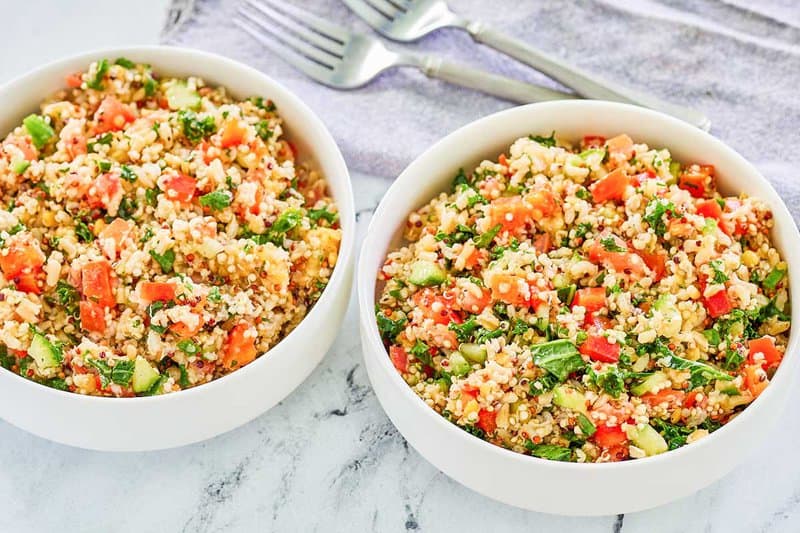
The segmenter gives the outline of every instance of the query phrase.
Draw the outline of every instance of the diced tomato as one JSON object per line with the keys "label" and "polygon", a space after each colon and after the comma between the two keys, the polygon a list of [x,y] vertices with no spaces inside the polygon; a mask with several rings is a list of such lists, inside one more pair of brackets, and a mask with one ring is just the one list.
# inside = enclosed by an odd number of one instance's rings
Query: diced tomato
{"label": "diced tomato", "polygon": [[662,279],[666,273],[666,263],[668,255],[664,250],[659,250],[655,252],[637,251],[637,253],[642,259],[647,267],[653,272],[655,281],[658,281]]}
{"label": "diced tomato", "polygon": [[178,173],[167,178],[164,183],[166,194],[168,199],[175,201],[175,200],[186,203],[191,201],[195,193],[197,185],[197,181],[193,178],[182,173]]}
{"label": "diced tomato", "polygon": [[413,299],[416,305],[422,312],[424,317],[431,319],[438,324],[447,325],[454,321],[459,323],[462,321],[460,315],[453,310],[454,298],[446,298],[441,294],[430,288],[426,288],[414,294]]}
{"label": "diced tomato", "polygon": [[708,313],[713,318],[717,318],[726,314],[733,310],[733,306],[728,297],[727,291],[723,289],[708,297],[704,298],[704,303]]}
{"label": "diced tomato", "polygon": [[461,294],[458,300],[459,307],[463,310],[473,314],[480,314],[492,301],[491,293],[488,289],[482,288],[480,289],[481,295],[477,296],[468,290],[461,291]]}
{"label": "diced tomato", "polygon": [[43,264],[45,260],[45,256],[40,249],[38,242],[30,233],[17,236],[9,241],[5,250],[0,251],[0,268],[7,279],[15,278],[24,272],[31,272],[40,268]]}
{"label": "diced tomato", "polygon": [[705,196],[707,191],[710,190],[713,184],[714,167],[710,165],[702,165],[694,164],[689,167],[679,176],[678,181],[679,188],[686,190],[695,198],[701,198]]}
{"label": "diced tomato", "polygon": [[36,294],[42,294],[42,289],[39,283],[40,278],[42,278],[42,274],[41,269],[37,269],[31,272],[24,272],[13,278],[14,283],[19,291]]}
{"label": "diced tomato", "polygon": [[578,306],[584,307],[587,315],[588,315],[606,307],[605,289],[602,287],[595,287],[591,288],[582,288],[576,291],[572,304],[573,307]]}
{"label": "diced tomato", "polygon": [[241,367],[251,362],[255,359],[257,354],[255,345],[256,335],[254,328],[244,322],[240,322],[230,331],[224,347],[222,363],[225,367],[232,369]]}
{"label": "diced tomato", "polygon": [[[760,364],[765,370],[769,368],[777,367],[782,359],[782,355],[776,348],[773,337],[765,336],[758,339],[753,339],[749,341],[749,349],[748,362],[751,364]],[[756,354],[763,354],[763,358],[756,359]]]}
{"label": "diced tomato", "polygon": [[588,321],[592,325],[599,330],[612,329],[613,327],[613,320],[609,317],[594,313]]}
{"label": "diced tomato", "polygon": [[465,404],[471,400],[476,399],[479,393],[479,389],[468,384],[463,384],[461,390],[461,395],[462,403]]}
{"label": "diced tomato", "polygon": [[618,446],[624,445],[628,439],[627,435],[620,426],[608,426],[604,424],[596,424],[596,431],[592,437],[596,444],[602,448],[609,449]]}
{"label": "diced tomato", "polygon": [[95,208],[104,208],[108,209],[111,205],[117,204],[123,194],[120,176],[116,173],[103,173],[96,178],[90,187],[87,192],[87,200],[90,207]]}
{"label": "diced tomato", "polygon": [[5,141],[5,144],[12,145],[19,149],[22,153],[24,159],[28,161],[32,161],[38,158],[38,151],[32,143],[31,137],[25,136],[27,137],[16,137]]}
{"label": "diced tomato", "polygon": [[105,313],[103,306],[90,301],[82,301],[79,303],[81,328],[88,331],[102,333],[106,330]]}
{"label": "diced tomato", "polygon": [[201,330],[203,325],[202,321],[198,321],[196,326],[190,328],[185,322],[177,322],[173,323],[169,326],[169,330],[180,339],[188,339],[196,335]]}
{"label": "diced tomato", "polygon": [[115,243],[117,251],[119,251],[124,240],[130,233],[132,229],[132,224],[127,220],[120,218],[116,218],[109,224],[103,228],[99,235],[99,239],[112,239]]}
{"label": "diced tomato", "polygon": [[609,342],[605,336],[601,335],[592,335],[590,334],[585,342],[580,345],[579,350],[581,354],[588,356],[592,360],[609,363],[615,362],[619,360],[620,350],[619,344]]}
{"label": "diced tomato", "polygon": [[617,445],[607,449],[608,456],[611,462],[617,462],[622,461],[628,458],[630,454],[630,450],[628,445],[625,443],[623,444]]}
{"label": "diced tomato", "polygon": [[531,214],[530,209],[519,196],[513,196],[509,197],[501,197],[491,202],[489,210],[492,228],[498,224],[502,226],[502,231],[508,231],[512,232],[519,228],[523,227],[531,218]]}
{"label": "diced tomato", "polygon": [[647,393],[641,396],[641,400],[651,406],[651,407],[666,403],[671,406],[678,406],[683,404],[686,395],[683,391],[670,389],[670,388],[660,389],[657,393]]}
{"label": "diced tomato", "polygon": [[247,131],[245,125],[241,123],[241,121],[237,119],[233,119],[228,121],[223,127],[220,138],[220,147],[225,148],[239,146],[243,141]]}
{"label": "diced tomato", "polygon": [[541,188],[531,192],[525,197],[525,201],[531,207],[530,216],[533,220],[550,217],[559,210],[559,205],[553,192],[548,188]]}
{"label": "diced tomato", "polygon": [[489,280],[489,287],[491,290],[492,298],[517,307],[526,307],[530,302],[530,288],[524,279],[510,274],[499,273],[493,275]]}
{"label": "diced tomato", "polygon": [[69,74],[65,77],[65,82],[68,88],[77,88],[81,86],[82,82],[82,72],[77,72]]}
{"label": "diced tomato", "polygon": [[605,137],[601,136],[596,136],[593,135],[589,136],[583,136],[583,143],[584,147],[589,148],[599,148],[604,146],[606,141]]}
{"label": "diced tomato", "polygon": [[149,282],[143,281],[138,284],[139,294],[142,299],[149,304],[156,301],[167,301],[174,300],[176,292],[176,284],[171,282]]}
{"label": "diced tomato", "polygon": [[476,426],[483,430],[487,434],[492,434],[496,429],[497,425],[496,423],[497,411],[494,410],[490,411],[486,409],[480,409],[478,413],[478,421],[476,422]]}
{"label": "diced tomato", "polygon": [[627,245],[618,239],[614,239],[616,244],[627,251],[622,252],[612,251],[606,250],[600,241],[596,241],[592,243],[588,250],[589,259],[593,262],[600,262],[607,268],[612,268],[619,273],[633,275],[637,277],[642,277],[645,273],[645,264],[642,258],[638,255],[627,250]]}
{"label": "diced tomato", "polygon": [[408,368],[408,355],[406,351],[402,346],[396,345],[392,345],[389,352],[390,358],[394,366],[398,371],[403,373],[407,372]]}
{"label": "diced tomato", "polygon": [[81,280],[82,292],[86,300],[96,303],[104,307],[113,307],[116,303],[113,292],[111,276],[111,267],[109,263],[103,260],[86,263],[81,270]]}
{"label": "diced tomato", "polygon": [[[691,408],[696,406],[705,407],[708,402],[708,398],[700,391],[694,391],[688,393],[685,398],[683,402],[683,406],[687,408]],[[703,399],[698,401],[698,398],[703,394]]]}
{"label": "diced tomato", "polygon": [[611,200],[622,200],[626,189],[630,182],[630,180],[626,173],[620,169],[615,169],[595,183],[591,188],[592,195],[594,203],[602,203]]}
{"label": "diced tomato", "polygon": [[503,153],[498,156],[498,163],[503,166],[506,167],[508,173],[508,166],[509,168],[508,161],[506,155]]}
{"label": "diced tomato", "polygon": [[610,155],[620,157],[628,160],[634,155],[634,149],[633,140],[626,134],[621,134],[606,141],[606,147]]}
{"label": "diced tomato", "polygon": [[100,134],[111,131],[115,131],[123,129],[127,123],[132,122],[136,117],[136,112],[129,106],[123,104],[113,96],[106,96],[93,116],[96,123],[94,131],[96,134]]}
{"label": "diced tomato", "polygon": [[552,239],[549,233],[541,233],[534,238],[533,244],[536,251],[540,253],[548,253],[552,248]]}
{"label": "diced tomato", "polygon": [[765,371],[760,365],[756,364],[757,365],[749,365],[744,368],[744,375],[745,385],[748,391],[752,394],[753,398],[757,398],[766,388],[769,384],[769,380]]}
{"label": "diced tomato", "polygon": [[706,218],[710,218],[716,220],[719,228],[725,233],[729,235],[731,234],[730,224],[723,219],[723,209],[715,198],[708,200],[700,200],[697,204],[697,213]]}

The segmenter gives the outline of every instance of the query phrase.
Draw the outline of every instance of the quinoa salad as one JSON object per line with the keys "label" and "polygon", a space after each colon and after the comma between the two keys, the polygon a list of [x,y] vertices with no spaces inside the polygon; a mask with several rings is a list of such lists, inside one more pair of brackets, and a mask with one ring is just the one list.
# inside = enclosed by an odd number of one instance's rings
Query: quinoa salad
{"label": "quinoa salad", "polygon": [[731,420],[765,390],[785,353],[790,328],[787,266],[769,239],[774,221],[770,210],[759,198],[721,195],[716,188],[713,166],[673,160],[667,148],[653,149],[622,134],[609,139],[590,135],[570,145],[553,135],[521,137],[494,161],[483,161],[472,173],[458,172],[452,187],[407,217],[403,246],[390,252],[378,275],[380,294],[375,316],[391,362],[414,392],[443,417],[473,435],[507,449],[545,459],[578,462],[611,462],[652,456],[698,441]]}
{"label": "quinoa salad", "polygon": [[86,395],[125,397],[169,393],[202,384],[243,367],[273,346],[298,325],[323,292],[336,264],[341,236],[336,206],[328,193],[323,175],[297,162],[295,146],[283,139],[279,109],[267,98],[232,99],[223,87],[208,87],[200,78],[161,78],[148,66],[122,58],[93,62],[86,71],[67,75],[66,86],[10,132],[0,145],[0,366],[44,385]]}

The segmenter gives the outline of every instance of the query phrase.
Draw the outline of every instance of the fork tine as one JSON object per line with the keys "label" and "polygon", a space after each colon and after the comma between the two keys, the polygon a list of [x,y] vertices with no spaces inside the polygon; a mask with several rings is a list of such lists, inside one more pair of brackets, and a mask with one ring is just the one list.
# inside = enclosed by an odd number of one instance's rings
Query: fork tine
{"label": "fork tine", "polygon": [[291,65],[298,69],[310,77],[318,81],[326,84],[330,82],[331,70],[297,53],[290,51],[282,46],[276,44],[263,36],[255,25],[241,18],[234,18],[233,22],[275,54]]}
{"label": "fork tine", "polygon": [[322,35],[338,41],[344,45],[350,38],[350,34],[346,30],[319,17],[289,4],[284,1],[270,0],[260,0],[265,3],[282,12],[286,15],[290,16]]}
{"label": "fork tine", "polygon": [[291,48],[299,54],[322,65],[333,69],[340,60],[331,54],[307,43],[289,32],[282,32],[268,23],[269,21],[258,15],[251,13],[242,6],[239,9],[239,14],[259,26],[263,31],[268,33]]}
{"label": "fork tine", "polygon": [[310,28],[299,23],[293,19],[272,8],[254,0],[245,0],[248,5],[268,17],[274,20],[295,34],[303,40],[311,43],[318,48],[334,56],[342,58],[343,46],[339,41],[324,37],[319,33]]}
{"label": "fork tine", "polygon": [[343,0],[345,4],[368,24],[372,27],[377,29],[387,24],[389,20],[385,15],[363,0]]}
{"label": "fork tine", "polygon": [[394,19],[398,14],[402,14],[404,10],[401,11],[396,3],[390,0],[364,0],[369,4],[376,10],[380,12],[390,20]]}

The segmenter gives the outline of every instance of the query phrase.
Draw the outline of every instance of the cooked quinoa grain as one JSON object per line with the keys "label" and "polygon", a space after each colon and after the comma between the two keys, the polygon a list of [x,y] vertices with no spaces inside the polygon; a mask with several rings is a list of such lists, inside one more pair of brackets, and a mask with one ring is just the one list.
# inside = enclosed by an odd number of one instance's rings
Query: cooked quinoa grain
{"label": "cooked quinoa grain", "polygon": [[207,382],[242,367],[270,349],[303,319],[326,285],[337,260],[341,233],[335,204],[328,195],[323,177],[295,161],[294,147],[282,138],[282,121],[274,104],[260,97],[237,102],[221,87],[207,87],[201,79],[158,79],[148,66],[122,59],[96,61],[84,72],[67,76],[67,87],[42,104],[39,114],[30,115],[0,144],[0,272],[0,365],[44,385],[84,394],[107,396],[151,395],[176,391]]}
{"label": "cooked quinoa grain", "polygon": [[449,193],[443,193],[409,216],[404,234],[407,244],[389,254],[378,276],[382,286],[376,316],[393,365],[417,395],[448,420],[476,436],[516,452],[560,461],[607,462],[651,456],[697,441],[733,418],[767,387],[785,352],[790,327],[787,266],[771,243],[772,213],[758,198],[721,196],[715,187],[713,166],[695,164],[681,165],[664,149],[652,149],[623,134],[613,138],[587,137],[576,148],[551,136],[520,138],[496,161],[484,161],[471,173],[459,172]]}

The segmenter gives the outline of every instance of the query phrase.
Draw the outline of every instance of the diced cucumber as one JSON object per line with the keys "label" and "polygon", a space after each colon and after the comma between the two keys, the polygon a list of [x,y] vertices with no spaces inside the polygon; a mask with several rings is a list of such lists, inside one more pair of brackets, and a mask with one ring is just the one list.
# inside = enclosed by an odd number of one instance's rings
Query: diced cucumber
{"label": "diced cucumber", "polygon": [[629,427],[627,431],[628,436],[633,444],[644,451],[648,457],[668,451],[668,445],[664,438],[660,435],[656,429],[649,425],[645,425],[640,428],[634,425]]}
{"label": "diced cucumber", "polygon": [[646,378],[640,383],[631,387],[631,391],[635,396],[640,396],[658,389],[663,388],[669,384],[669,380],[665,373],[658,371]]}
{"label": "diced cucumber", "polygon": [[28,354],[36,363],[40,369],[47,369],[57,367],[60,365],[63,359],[61,350],[54,345],[45,337],[38,333],[34,333],[31,345],[28,350]]}
{"label": "diced cucumber", "polygon": [[580,392],[569,386],[561,385],[554,389],[553,403],[558,406],[570,409],[582,413],[588,417],[588,412],[586,406],[586,399],[583,393]]}
{"label": "diced cucumber", "polygon": [[670,185],[676,183],[678,177],[680,173],[681,166],[679,162],[675,161],[670,161],[669,167],[669,171],[672,177],[672,178],[668,184]]}
{"label": "diced cucumber", "polygon": [[473,364],[479,364],[483,365],[485,363],[487,356],[487,351],[483,346],[473,343],[462,343],[459,347],[459,351],[467,361]]}
{"label": "diced cucumber", "polygon": [[446,272],[435,263],[431,261],[423,260],[418,260],[411,267],[411,274],[407,280],[418,286],[428,287],[442,284],[446,278]]}
{"label": "diced cucumber", "polygon": [[22,159],[14,159],[11,164],[11,169],[15,174],[20,175],[25,172],[30,165],[29,161]]}
{"label": "diced cucumber", "polygon": [[577,288],[575,284],[570,284],[569,286],[563,287],[557,289],[557,296],[561,302],[565,305],[570,306],[574,298]]}
{"label": "diced cucumber", "polygon": [[470,364],[459,351],[455,351],[448,357],[450,370],[452,374],[458,377],[462,376],[467,374],[471,368]]}
{"label": "diced cucumber", "polygon": [[159,378],[160,376],[159,372],[151,366],[149,362],[140,356],[136,357],[132,381],[133,390],[138,393],[147,392]]}
{"label": "diced cucumber", "polygon": [[199,110],[202,99],[197,91],[188,87],[185,81],[177,80],[167,87],[165,91],[169,108],[173,110],[186,109]]}

